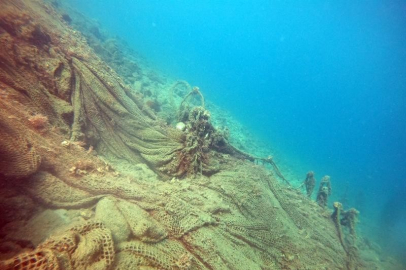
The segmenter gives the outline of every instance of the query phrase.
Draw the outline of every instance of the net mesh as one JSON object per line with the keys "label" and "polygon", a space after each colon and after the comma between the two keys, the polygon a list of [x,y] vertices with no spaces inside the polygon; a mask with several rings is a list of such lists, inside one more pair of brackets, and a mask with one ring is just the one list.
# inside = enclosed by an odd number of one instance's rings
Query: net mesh
{"label": "net mesh", "polygon": [[21,269],[100,269],[109,269],[114,260],[115,253],[112,239],[110,231],[100,222],[93,221],[83,224],[77,225],[67,230],[48,239],[37,247],[34,251],[22,253],[11,259],[1,262],[2,269],[12,270]]}
{"label": "net mesh", "polygon": [[14,129],[11,122],[4,119],[5,115],[1,113],[0,109],[0,175],[7,177],[16,177],[16,178],[28,176],[36,172],[40,165],[41,159],[36,150],[28,138],[18,132],[18,130]]}
{"label": "net mesh", "polygon": [[[188,134],[163,124],[135,93],[104,63],[90,49],[81,35],[67,26],[53,8],[39,1],[2,0],[0,4],[0,46],[5,49],[0,50],[0,82],[2,91],[0,97],[0,175],[7,177],[7,190],[13,189],[16,194],[23,194],[45,209],[85,209],[94,214],[70,228],[57,232],[34,249],[17,252],[1,262],[1,269],[263,269],[343,269],[364,267],[354,251],[349,259],[340,242],[334,223],[325,211],[296,191],[280,184],[269,171],[244,159],[245,155],[223,141],[210,124],[208,112],[202,106],[189,111]],[[146,163],[150,167],[139,170],[120,171],[101,159],[99,155],[128,164],[133,169],[135,163]],[[49,122],[41,130],[29,125],[29,118],[37,113],[46,116]],[[175,177],[184,177],[181,182]]]}

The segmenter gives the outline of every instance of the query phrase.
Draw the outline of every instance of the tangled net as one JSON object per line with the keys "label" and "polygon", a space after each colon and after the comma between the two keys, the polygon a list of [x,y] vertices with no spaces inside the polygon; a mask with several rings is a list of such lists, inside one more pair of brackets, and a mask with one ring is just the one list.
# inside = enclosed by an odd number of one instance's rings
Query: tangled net
{"label": "tangled net", "polygon": [[[3,211],[21,211],[27,206],[21,203],[22,198],[39,209],[67,209],[72,215],[81,209],[90,215],[75,215],[75,224],[68,224],[33,248],[21,248],[0,262],[1,269],[211,269],[344,269],[348,255],[341,242],[332,221],[321,214],[318,206],[306,200],[294,190],[281,186],[271,173],[252,162],[255,158],[234,148],[210,125],[210,114],[204,107],[204,98],[198,90],[190,89],[184,100],[193,95],[201,96],[201,106],[189,108],[181,101],[182,119],[186,124],[187,132],[182,132],[162,123],[149,108],[144,106],[141,98],[123,83],[120,77],[95,55],[81,35],[68,27],[59,14],[51,7],[39,1],[3,0],[0,5],[0,62],[0,85],[3,92],[0,97],[0,176],[5,179],[0,187],[0,193],[8,198],[16,198],[15,203],[4,207]],[[112,162],[118,160],[139,165],[139,171],[121,172],[100,158],[100,154]],[[40,126],[30,125],[29,118],[39,114],[46,116],[48,122]],[[5,240],[13,242],[16,236],[5,234]],[[42,230],[40,226],[26,229],[34,232]],[[360,266],[355,257],[352,267]],[[270,157],[262,161],[274,164]]]}

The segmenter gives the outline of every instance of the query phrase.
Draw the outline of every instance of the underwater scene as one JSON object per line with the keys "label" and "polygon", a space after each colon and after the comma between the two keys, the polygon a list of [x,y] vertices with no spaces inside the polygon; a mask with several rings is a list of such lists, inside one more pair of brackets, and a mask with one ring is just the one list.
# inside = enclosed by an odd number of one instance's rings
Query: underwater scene
{"label": "underwater scene", "polygon": [[213,0],[197,1],[175,0],[0,0],[0,270],[46,269],[135,270],[406,270],[406,2],[402,0],[376,1],[341,1]]}

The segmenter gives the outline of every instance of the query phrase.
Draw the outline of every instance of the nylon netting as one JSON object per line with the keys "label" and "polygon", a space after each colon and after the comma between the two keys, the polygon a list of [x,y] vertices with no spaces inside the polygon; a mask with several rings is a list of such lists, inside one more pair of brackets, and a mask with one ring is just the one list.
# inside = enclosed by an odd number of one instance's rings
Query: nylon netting
{"label": "nylon netting", "polygon": [[[174,129],[158,119],[137,94],[124,84],[120,77],[94,54],[80,34],[67,26],[53,8],[39,1],[3,0],[0,4],[0,46],[5,49],[0,50],[0,174],[2,178],[1,192],[12,189],[15,193],[30,197],[42,209],[85,209],[91,213],[86,219],[55,232],[35,248],[20,252],[1,262],[1,269],[250,269],[345,269],[348,259],[331,220],[321,209],[298,192],[278,183],[274,176],[262,167],[246,160],[244,154],[223,141],[211,125],[208,112],[201,106],[190,111],[189,133]],[[120,159],[133,169],[145,162],[149,167],[136,171],[115,169],[114,162]],[[40,115],[44,125],[30,125],[31,117]],[[144,178],[145,174],[154,177]]]}

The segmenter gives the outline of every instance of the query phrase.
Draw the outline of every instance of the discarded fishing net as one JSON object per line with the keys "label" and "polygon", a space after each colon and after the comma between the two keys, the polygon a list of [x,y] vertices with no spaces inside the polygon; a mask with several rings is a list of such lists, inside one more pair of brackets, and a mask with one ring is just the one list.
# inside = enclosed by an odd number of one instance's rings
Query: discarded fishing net
{"label": "discarded fishing net", "polygon": [[[2,119],[0,122],[0,155],[2,158],[0,161],[0,174],[6,177],[23,177],[28,176],[36,172],[41,162],[41,160],[35,149],[29,139],[21,135],[18,130],[13,127],[11,123],[8,123]],[[5,118],[5,114],[0,114],[0,118]]]}
{"label": "discarded fishing net", "polygon": [[108,269],[114,261],[115,254],[110,231],[101,223],[95,222],[90,222],[75,226],[64,232],[56,236],[50,238],[36,248],[36,250],[20,254],[9,260],[0,262],[1,269],[81,269]]}
{"label": "discarded fishing net", "polygon": [[[351,259],[343,247],[330,214],[294,190],[278,183],[272,173],[253,163],[256,158],[235,149],[210,124],[210,115],[203,105],[188,108],[182,116],[188,131],[181,131],[167,125],[159,120],[138,94],[125,85],[118,75],[97,57],[80,34],[68,26],[66,20],[50,6],[40,1],[3,0],[0,4],[0,67],[0,162],[0,200],[7,202],[0,210],[1,216],[14,212],[2,228],[0,269],[259,269],[371,269],[371,265],[364,266],[355,252],[350,253]],[[41,212],[50,211],[61,226],[49,227],[50,218],[41,219]],[[270,157],[262,160],[277,168]],[[34,116],[43,123],[31,125]],[[31,215],[18,215],[26,209]],[[20,216],[24,217],[23,223],[16,219]]]}

